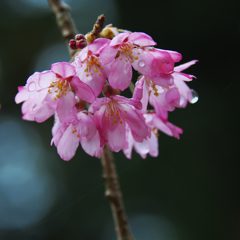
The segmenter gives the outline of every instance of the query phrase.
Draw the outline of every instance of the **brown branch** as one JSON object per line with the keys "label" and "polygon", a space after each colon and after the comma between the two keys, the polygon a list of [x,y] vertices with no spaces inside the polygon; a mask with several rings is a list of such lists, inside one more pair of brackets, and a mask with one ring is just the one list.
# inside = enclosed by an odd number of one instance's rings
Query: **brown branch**
{"label": "brown branch", "polygon": [[95,24],[94,25],[93,30],[86,35],[86,37],[88,44],[92,43],[94,40],[100,37],[100,32],[102,31],[104,22],[105,22],[105,17],[103,14],[99,16]]}
{"label": "brown branch", "polygon": [[105,144],[102,156],[101,157],[101,161],[104,171],[103,177],[105,180],[105,195],[108,200],[110,203],[112,211],[115,224],[115,228],[117,236],[117,240],[134,240],[133,236],[131,234],[130,229],[128,225],[127,217],[124,206],[122,198],[122,196],[119,183],[114,161],[113,156],[110,150],[107,146],[106,144]]}
{"label": "brown branch", "polygon": [[[56,18],[56,20],[62,34],[68,45],[70,39],[73,39],[76,34],[77,34],[77,30],[76,29],[69,13],[70,9],[67,4],[64,3],[59,0],[48,0],[48,3],[52,10]],[[74,50],[70,49],[69,45],[68,48],[68,49],[71,56],[72,56],[77,52]]]}

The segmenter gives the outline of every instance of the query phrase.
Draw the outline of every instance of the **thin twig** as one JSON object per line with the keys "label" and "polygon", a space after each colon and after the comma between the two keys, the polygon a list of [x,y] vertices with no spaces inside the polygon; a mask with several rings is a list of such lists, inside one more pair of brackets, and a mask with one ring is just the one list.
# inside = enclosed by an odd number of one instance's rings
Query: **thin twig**
{"label": "thin twig", "polygon": [[[69,13],[70,9],[67,4],[64,3],[59,0],[48,0],[49,5],[56,18],[56,20],[62,34],[68,45],[70,39],[73,39],[77,33],[77,31],[75,27],[71,17]],[[74,50],[70,49],[69,45],[68,48],[68,49],[71,56],[72,56],[77,52]]]}
{"label": "thin twig", "polygon": [[131,234],[130,229],[128,225],[127,217],[124,206],[122,198],[122,196],[119,183],[114,161],[113,156],[110,150],[107,146],[106,144],[105,144],[103,153],[101,157],[101,161],[104,171],[103,177],[105,180],[105,195],[108,200],[110,203],[112,211],[115,224],[115,228],[117,236],[117,240],[134,240],[133,236]]}

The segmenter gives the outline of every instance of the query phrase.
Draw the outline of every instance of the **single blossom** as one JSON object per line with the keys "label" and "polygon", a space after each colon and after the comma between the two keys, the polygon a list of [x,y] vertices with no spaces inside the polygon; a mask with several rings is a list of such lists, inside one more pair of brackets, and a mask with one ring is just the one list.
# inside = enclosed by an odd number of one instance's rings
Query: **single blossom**
{"label": "single blossom", "polygon": [[100,135],[108,145],[112,151],[117,152],[122,149],[126,139],[126,123],[128,124],[131,130],[133,136],[136,141],[141,141],[148,136],[148,129],[145,123],[144,117],[139,113],[137,109],[141,109],[141,104],[138,100],[130,99],[117,95],[109,98],[105,97],[96,99],[96,101],[89,106],[89,112],[94,113],[99,131]]}
{"label": "single blossom", "polygon": [[127,136],[126,141],[124,145],[123,150],[124,153],[127,158],[131,159],[131,155],[133,147],[135,147],[134,148],[138,154],[140,154],[142,158],[146,158],[146,155],[149,153],[151,156],[156,157],[158,156],[158,135],[159,137],[158,130],[159,130],[170,136],[172,136],[178,139],[179,139],[179,134],[183,133],[182,129],[174,125],[167,121],[167,114],[166,110],[163,109],[162,115],[158,115],[154,112],[149,112],[143,115],[145,116],[147,126],[151,129],[151,136],[141,142],[138,142],[134,140],[128,126],[126,128]]}
{"label": "single blossom", "polygon": [[110,84],[113,88],[122,90],[126,89],[129,85],[132,77],[132,67],[143,74],[148,76],[152,76],[156,75],[156,70],[153,63],[155,60],[153,55],[149,53],[149,51],[142,48],[142,47],[156,45],[156,44],[150,36],[144,33],[138,32],[130,33],[126,32],[119,34],[113,38],[111,42],[103,48],[100,52],[100,62],[104,65],[111,63],[110,68],[111,69],[108,80]]}
{"label": "single blossom", "polygon": [[189,75],[189,74],[182,73],[182,71],[190,67],[190,66],[195,64],[199,60],[193,60],[178,66],[174,68],[174,73],[172,74],[174,78],[174,85],[177,87],[180,94],[180,100],[179,107],[181,108],[185,108],[188,102],[192,103],[193,97],[192,91],[191,90],[185,82],[192,81],[193,78],[197,78],[193,75]]}
{"label": "single blossom", "polygon": [[108,65],[101,65],[99,62],[99,53],[100,49],[110,42],[110,40],[103,38],[98,38],[80,52],[78,56],[75,59],[74,63],[73,63],[76,67],[77,76],[93,90],[96,97],[101,93],[102,89],[107,77],[108,77],[110,69]]}
{"label": "single blossom", "polygon": [[74,90],[77,96],[82,99],[89,102],[93,102],[95,99],[94,93],[88,85],[79,80],[79,78],[75,76],[76,73],[75,68],[72,64],[64,62],[60,62],[52,64],[50,71],[38,72],[35,73],[28,78],[27,82],[25,87],[19,88],[19,92],[15,98],[16,103],[19,103],[23,101],[27,102],[23,105],[22,112],[24,114],[23,118],[27,120],[34,120],[38,122],[42,122],[49,118],[56,111],[61,121],[65,121],[73,112],[75,103],[76,103],[75,96],[72,89],[72,85],[74,85]]}
{"label": "single blossom", "polygon": [[180,72],[189,67],[197,62],[197,60],[193,60],[174,68],[174,72],[170,74],[165,74],[164,79],[158,79],[158,81],[155,81],[155,77],[151,78],[147,78],[146,76],[141,76],[138,80],[135,85],[135,89],[133,94],[133,98],[141,101],[143,107],[142,108],[141,112],[145,113],[147,108],[148,102],[154,107],[157,113],[159,112],[159,108],[164,108],[168,111],[173,111],[177,107],[183,108],[187,106],[187,102],[191,102],[193,97],[190,89],[184,81],[191,81],[195,76],[187,74]]}
{"label": "single blossom", "polygon": [[95,156],[99,158],[102,154],[103,150],[103,146],[101,146],[101,140],[96,126],[96,122],[94,116],[86,111],[81,111],[76,114],[71,115],[68,122],[61,123],[57,115],[55,113],[55,122],[52,131],[53,137],[51,142],[51,146],[54,143],[57,148],[58,153],[62,159],[68,161],[74,156],[78,146],[80,142],[85,152],[92,156]]}

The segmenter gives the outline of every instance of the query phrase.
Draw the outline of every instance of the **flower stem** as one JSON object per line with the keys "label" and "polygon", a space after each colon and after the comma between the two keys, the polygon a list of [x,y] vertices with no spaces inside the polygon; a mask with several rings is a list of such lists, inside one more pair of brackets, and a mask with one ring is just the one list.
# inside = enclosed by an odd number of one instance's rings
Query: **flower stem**
{"label": "flower stem", "polygon": [[110,203],[112,211],[115,224],[115,228],[117,236],[117,240],[134,240],[133,236],[131,234],[127,219],[127,217],[124,206],[122,198],[122,194],[121,192],[115,165],[114,159],[112,153],[106,144],[105,144],[102,156],[101,157],[101,161],[103,168],[104,174],[103,172],[103,177],[105,180],[105,196]]}

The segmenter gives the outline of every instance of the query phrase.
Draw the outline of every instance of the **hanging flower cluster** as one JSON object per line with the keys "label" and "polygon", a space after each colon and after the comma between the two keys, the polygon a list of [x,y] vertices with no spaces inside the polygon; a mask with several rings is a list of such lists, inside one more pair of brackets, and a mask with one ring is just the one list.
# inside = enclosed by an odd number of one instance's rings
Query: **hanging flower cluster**
{"label": "hanging flower cluster", "polygon": [[[79,143],[88,154],[99,158],[103,151],[103,147],[106,143],[112,151],[117,152],[122,149],[127,158],[131,158],[132,148],[134,148],[144,159],[148,153],[154,157],[158,156],[158,130],[179,139],[179,134],[183,133],[182,129],[168,122],[168,112],[178,108],[186,108],[187,102],[194,103],[197,99],[196,91],[190,90],[185,82],[193,80],[194,76],[181,72],[198,61],[196,60],[175,67],[175,62],[179,62],[182,57],[178,52],[159,49],[154,47],[157,43],[148,35],[141,32],[132,32],[126,31],[120,32],[115,28],[107,26],[99,36],[109,35],[105,37],[100,37],[88,44],[84,35],[78,34],[69,44],[72,49],[78,49],[78,53],[72,63],[58,62],[51,65],[51,70],[40,72],[36,72],[28,78],[26,85],[18,88],[18,92],[15,98],[16,103],[24,102],[22,106],[23,119],[31,121],[42,122],[54,115],[55,121],[52,131],[53,137],[50,144],[54,143],[61,158],[68,161],[74,156]],[[120,95],[120,91],[126,90],[129,86],[133,93],[130,99]],[[140,76],[134,85],[131,81],[133,69],[139,72]],[[148,103],[152,106],[153,110],[147,110]]]}

